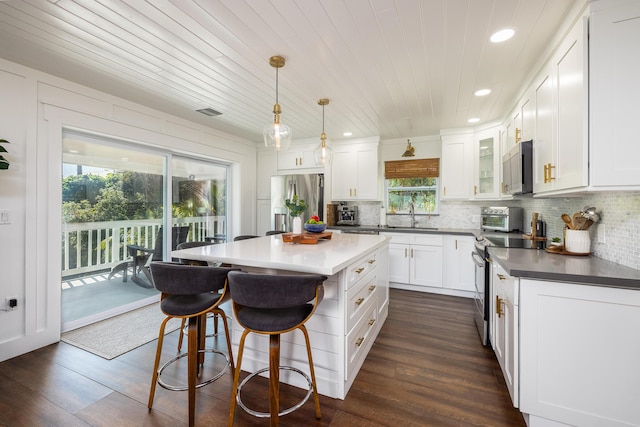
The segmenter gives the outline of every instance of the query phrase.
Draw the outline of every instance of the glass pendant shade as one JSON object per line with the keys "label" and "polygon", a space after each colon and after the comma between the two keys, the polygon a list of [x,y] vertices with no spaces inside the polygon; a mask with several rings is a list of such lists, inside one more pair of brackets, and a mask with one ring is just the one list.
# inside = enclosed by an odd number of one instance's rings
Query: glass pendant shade
{"label": "glass pendant shade", "polygon": [[285,150],[289,148],[291,144],[292,136],[291,127],[279,122],[279,115],[277,113],[273,123],[270,123],[264,126],[263,131],[263,136],[265,144],[265,147],[269,148],[271,147],[277,150],[283,149]]}
{"label": "glass pendant shade", "polygon": [[280,105],[278,102],[278,69],[283,67],[285,64],[285,59],[280,56],[274,56],[270,58],[270,65],[276,69],[276,102],[273,109],[274,118],[273,122],[264,126],[263,131],[263,136],[265,147],[269,148],[271,147],[277,150],[289,148],[291,144],[292,134],[291,128],[280,121],[281,109]]}
{"label": "glass pendant shade", "polygon": [[331,163],[333,152],[333,150],[326,139],[326,136],[323,131],[324,140],[321,136],[321,141],[319,145],[314,149],[314,157],[316,165],[327,165]]}

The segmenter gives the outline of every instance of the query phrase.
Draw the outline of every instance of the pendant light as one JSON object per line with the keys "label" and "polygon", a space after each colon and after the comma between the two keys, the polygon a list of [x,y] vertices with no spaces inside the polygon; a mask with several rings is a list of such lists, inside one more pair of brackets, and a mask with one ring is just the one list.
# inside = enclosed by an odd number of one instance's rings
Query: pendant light
{"label": "pendant light", "polygon": [[408,144],[405,151],[402,155],[402,157],[413,157],[415,156],[414,151],[414,147],[412,147],[409,139],[408,138],[407,143]]}
{"label": "pendant light", "polygon": [[291,143],[291,139],[292,133],[290,127],[280,122],[281,107],[278,102],[278,69],[284,67],[285,63],[285,59],[281,56],[272,56],[269,61],[270,65],[276,69],[276,102],[273,109],[274,119],[273,123],[265,125],[263,132],[265,147],[275,147],[277,151],[283,148],[288,149]]}
{"label": "pendant light", "polygon": [[324,107],[329,104],[329,99],[324,98],[318,100],[318,104],[322,106],[322,132],[320,138],[320,143],[314,151],[314,158],[317,165],[323,165],[331,163],[332,153],[332,149],[329,144],[328,144],[324,127]]}

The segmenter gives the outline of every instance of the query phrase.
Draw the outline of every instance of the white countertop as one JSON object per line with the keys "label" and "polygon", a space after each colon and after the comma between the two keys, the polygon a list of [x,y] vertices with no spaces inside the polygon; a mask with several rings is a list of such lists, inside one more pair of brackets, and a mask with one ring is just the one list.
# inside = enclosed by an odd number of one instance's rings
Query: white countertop
{"label": "white countertop", "polygon": [[307,273],[330,275],[335,274],[371,251],[383,246],[389,241],[390,237],[382,235],[366,235],[333,233],[331,240],[321,240],[316,244],[296,244],[283,242],[281,235],[276,235],[174,251],[171,257],[207,261],[216,261],[236,265],[284,270]]}

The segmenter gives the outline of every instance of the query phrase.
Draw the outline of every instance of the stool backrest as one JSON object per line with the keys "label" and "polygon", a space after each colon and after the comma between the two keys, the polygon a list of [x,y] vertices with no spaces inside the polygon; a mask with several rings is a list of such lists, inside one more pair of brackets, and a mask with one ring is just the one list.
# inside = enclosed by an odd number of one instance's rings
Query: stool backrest
{"label": "stool backrest", "polygon": [[276,275],[249,273],[234,271],[229,273],[229,288],[233,302],[246,307],[274,309],[293,307],[303,305],[314,299],[318,294],[318,299],[322,299],[323,291],[323,283],[328,277],[321,275]]}
{"label": "stool backrest", "polygon": [[[176,249],[179,250],[192,248],[197,247],[207,246],[214,245],[214,242],[200,241],[193,241],[191,242],[184,242],[179,244]],[[183,264],[194,265],[206,266],[209,264],[205,261],[203,261],[188,259],[179,258],[179,262]]]}
{"label": "stool backrest", "polygon": [[153,279],[153,283],[158,290],[164,293],[174,295],[190,295],[208,292],[217,292],[225,287],[228,273],[234,269],[203,266],[194,266],[171,262],[152,262],[150,268]]}

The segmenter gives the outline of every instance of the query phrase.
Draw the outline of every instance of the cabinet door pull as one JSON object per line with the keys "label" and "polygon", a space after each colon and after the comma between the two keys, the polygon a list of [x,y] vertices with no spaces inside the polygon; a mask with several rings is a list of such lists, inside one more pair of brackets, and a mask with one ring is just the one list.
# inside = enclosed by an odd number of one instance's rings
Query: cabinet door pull
{"label": "cabinet door pull", "polygon": [[408,250],[409,249],[405,248],[405,255],[404,253],[405,259],[408,255]]}
{"label": "cabinet door pull", "polygon": [[415,257],[414,256],[414,251],[412,247],[411,249],[411,258]]}
{"label": "cabinet door pull", "polygon": [[554,169],[557,167],[549,163],[548,166],[548,182],[550,182],[553,180],[555,180],[555,177],[552,176],[552,169]]}
{"label": "cabinet door pull", "polygon": [[521,130],[517,128],[515,130],[515,142],[518,143],[520,142],[521,138]]}
{"label": "cabinet door pull", "polygon": [[361,346],[362,342],[363,344],[364,338],[365,337],[359,337],[356,342],[355,344],[357,347]]}
{"label": "cabinet door pull", "polygon": [[502,300],[496,294],[496,314],[497,314],[499,318],[504,314],[501,306]]}
{"label": "cabinet door pull", "polygon": [[501,280],[506,280],[506,277],[505,276],[501,274],[497,274],[498,278]]}
{"label": "cabinet door pull", "polygon": [[354,197],[357,197],[357,189],[354,189]]}
{"label": "cabinet door pull", "polygon": [[477,195],[477,187],[478,186],[474,185],[474,195]]}
{"label": "cabinet door pull", "polygon": [[458,250],[458,242],[456,238],[455,241],[455,249]]}
{"label": "cabinet door pull", "polygon": [[364,298],[360,298],[356,301],[355,302],[356,305],[361,305],[364,300]]}

